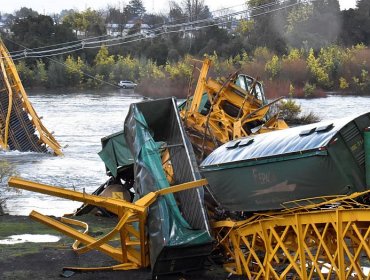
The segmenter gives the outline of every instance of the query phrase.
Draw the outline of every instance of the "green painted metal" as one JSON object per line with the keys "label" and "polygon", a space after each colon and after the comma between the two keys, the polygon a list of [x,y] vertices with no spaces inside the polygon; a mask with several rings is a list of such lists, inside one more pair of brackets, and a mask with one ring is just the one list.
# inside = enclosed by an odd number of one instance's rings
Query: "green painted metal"
{"label": "green painted metal", "polygon": [[114,176],[112,177],[117,177],[118,173],[121,168],[129,167],[133,165],[134,163],[133,157],[130,151],[127,146],[124,136],[124,132],[121,131],[105,137],[101,139],[102,145],[102,150],[98,154],[105,164],[107,170]]}
{"label": "green painted metal", "polygon": [[[141,197],[151,192],[170,187],[162,165],[161,152],[163,145],[169,152],[174,173],[173,177],[177,183],[188,182],[200,178],[200,174],[195,168],[195,159],[189,142],[182,127],[174,99],[168,99],[148,101],[132,104],[125,121],[124,134],[126,142],[134,159],[134,166],[135,182],[134,186],[136,199]],[[207,217],[204,210],[202,189],[195,189],[173,194],[169,194],[159,198],[150,207],[147,220],[150,245],[150,257],[153,275],[192,269],[199,269],[202,265],[206,256],[210,255],[213,240],[210,234]]]}
{"label": "green painted metal", "polygon": [[[358,116],[324,122],[238,139],[219,147],[202,162],[200,170],[209,182],[209,189],[221,206],[227,210],[234,211],[260,211],[282,209],[282,203],[294,200],[321,196],[336,195],[346,195],[367,189],[366,176],[369,176],[369,170],[365,171],[365,149],[369,150],[369,146],[364,149],[364,129],[370,126],[370,112]],[[369,145],[365,140],[365,145]]]}
{"label": "green painted metal", "polygon": [[370,128],[367,128],[364,132],[364,140],[365,158],[366,181],[367,187],[370,187]]}

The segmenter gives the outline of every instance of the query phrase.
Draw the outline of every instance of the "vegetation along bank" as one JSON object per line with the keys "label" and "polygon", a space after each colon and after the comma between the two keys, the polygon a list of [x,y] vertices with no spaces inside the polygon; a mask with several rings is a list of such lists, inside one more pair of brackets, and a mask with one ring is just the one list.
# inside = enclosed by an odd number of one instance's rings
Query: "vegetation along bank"
{"label": "vegetation along bank", "polygon": [[[210,11],[205,1],[193,1],[171,2],[168,14],[149,14],[141,0],[132,0],[124,6],[110,6],[98,11],[89,8],[84,11],[65,10],[53,15],[41,15],[29,8],[22,8],[12,14],[0,14],[1,36],[15,60],[25,87],[64,88],[100,88],[108,84],[116,85],[119,80],[132,80],[139,83],[138,92],[153,96],[175,95],[183,98],[187,95],[189,80],[193,72],[194,58],[201,59],[205,56],[213,58],[216,76],[225,76],[236,70],[258,77],[264,82],[267,98],[289,94],[298,97],[321,96],[327,91],[356,94],[370,94],[370,52],[369,47],[370,0],[358,0],[356,8],[340,11],[338,0],[304,2],[296,1],[275,1],[273,8],[266,0],[248,0],[244,17],[238,17],[229,9]],[[270,8],[264,13],[260,12],[267,4]],[[179,25],[178,29],[167,30]],[[205,24],[195,23],[204,20]],[[189,28],[189,21],[194,28]]]}

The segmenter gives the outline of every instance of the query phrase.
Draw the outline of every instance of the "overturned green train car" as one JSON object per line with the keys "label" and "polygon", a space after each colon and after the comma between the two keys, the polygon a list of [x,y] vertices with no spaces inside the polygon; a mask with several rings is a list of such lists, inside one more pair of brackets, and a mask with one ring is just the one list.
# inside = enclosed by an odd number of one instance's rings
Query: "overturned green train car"
{"label": "overturned green train car", "polygon": [[211,192],[220,205],[224,208],[231,211],[261,211],[277,209],[281,209],[284,202],[312,197],[350,194],[357,191],[364,191],[370,187],[366,184],[365,153],[370,153],[370,151],[365,151],[364,138],[365,130],[370,127],[370,112],[358,116],[321,122],[236,140],[230,142],[218,148],[203,161],[200,167],[200,171],[208,180]]}
{"label": "overturned green train car", "polygon": [[[101,139],[103,148],[99,155],[105,163],[108,175],[112,176],[108,183],[112,182],[117,183],[120,179],[125,182],[123,187],[128,189],[133,187],[136,200],[147,194],[170,186],[163,168],[161,154],[167,150],[173,170],[172,178],[175,184],[179,184],[200,179],[200,175],[191,144],[187,137],[178,113],[176,100],[171,98],[132,103],[124,124],[124,130]],[[147,221],[147,226],[149,238],[150,260],[153,276],[170,273],[201,269],[205,260],[210,254],[214,246],[204,202],[203,188],[195,188],[161,197],[150,206]]]}

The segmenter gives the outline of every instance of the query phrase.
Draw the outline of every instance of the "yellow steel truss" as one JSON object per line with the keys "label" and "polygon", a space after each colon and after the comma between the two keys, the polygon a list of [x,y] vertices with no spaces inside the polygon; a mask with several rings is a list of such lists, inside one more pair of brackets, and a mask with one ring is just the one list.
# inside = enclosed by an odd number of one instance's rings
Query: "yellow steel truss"
{"label": "yellow steel truss", "polygon": [[[260,129],[255,133],[263,133],[279,129],[284,129],[288,127],[284,120],[279,120],[277,115],[267,120],[265,119],[271,105],[282,98],[275,100],[269,104],[263,105],[262,101],[252,94],[253,88],[256,84],[256,80],[253,84],[250,92],[241,88],[234,83],[238,73],[235,73],[222,83],[210,78],[206,78],[212,62],[206,58],[203,62],[195,91],[192,99],[188,99],[185,108],[180,113],[193,145],[200,151],[207,155],[220,145],[234,139],[249,136],[253,132],[246,128],[250,124],[257,121],[263,123]],[[200,111],[201,101],[206,92],[210,107],[209,111],[206,113]],[[231,107],[238,111],[238,115],[233,115],[227,110]]]}
{"label": "yellow steel truss", "polygon": [[5,150],[8,149],[8,143],[10,119],[11,114],[16,113],[12,111],[12,105],[15,98],[20,98],[24,111],[30,116],[30,120],[35,128],[37,129],[41,143],[43,143],[51,148],[56,155],[62,155],[61,147],[60,145],[53,136],[44,126],[28,98],[20,79],[13,61],[3,42],[0,39],[0,58],[1,76],[4,82],[4,88],[0,88],[0,94],[8,94],[8,109],[5,116],[0,116],[1,131],[0,134],[0,147]]}
{"label": "yellow steel truss", "polygon": [[[85,253],[94,249],[98,250],[108,255],[119,262],[120,264],[110,267],[88,268],[66,268],[80,271],[85,270],[122,270],[135,269],[141,267],[147,267],[149,264],[149,251],[146,227],[146,222],[148,207],[155,201],[157,197],[201,186],[208,183],[205,179],[173,186],[169,188],[150,193],[133,203],[127,202],[123,200],[92,195],[24,180],[20,178],[12,177],[9,181],[9,186],[50,195],[77,201],[105,208],[118,216],[119,221],[115,227],[107,234],[99,239],[94,238],[86,233],[87,225],[81,222],[69,219],[65,219],[60,222],[34,211],[31,212],[30,217],[59,231],[77,240],[73,247],[76,252],[81,253]],[[109,242],[119,234],[120,242],[119,247],[113,247]],[[84,234],[64,223],[82,226],[85,230]],[[78,247],[79,244],[84,244],[84,247]],[[134,225],[138,225],[138,228]]]}
{"label": "yellow steel truss", "polygon": [[[321,197],[291,202],[292,207],[273,213],[256,214],[243,221],[226,220],[214,222],[212,226],[218,246],[225,254],[225,269],[233,274],[244,275],[250,279],[370,279],[370,206],[360,203],[358,198],[369,194],[369,191],[364,193],[356,193],[349,196],[331,197]],[[79,271],[104,270],[126,270],[149,266],[149,251],[146,227],[146,218],[148,207],[160,196],[208,184],[205,179],[175,186],[148,194],[134,203],[112,198],[101,197],[27,181],[13,176],[9,181],[10,186],[78,201],[105,208],[118,216],[119,222],[109,233],[98,240],[86,233],[88,226],[84,223],[64,218],[59,222],[34,211],[29,215],[34,219],[51,227],[77,240],[73,247],[80,254],[96,248],[118,261],[118,265],[108,267],[86,268],[65,268]],[[110,242],[118,234],[121,244],[115,248]],[[85,229],[83,233],[65,224],[79,225]]]}
{"label": "yellow steel truss", "polygon": [[241,222],[225,221],[216,222],[213,226],[219,245],[224,250],[227,261],[225,267],[229,272],[240,275],[244,274],[250,279],[370,279],[369,271],[370,247],[370,207],[359,203],[354,199],[363,193],[346,197],[336,198],[329,200],[325,199],[320,203],[303,206],[268,215],[255,215],[249,219]]}

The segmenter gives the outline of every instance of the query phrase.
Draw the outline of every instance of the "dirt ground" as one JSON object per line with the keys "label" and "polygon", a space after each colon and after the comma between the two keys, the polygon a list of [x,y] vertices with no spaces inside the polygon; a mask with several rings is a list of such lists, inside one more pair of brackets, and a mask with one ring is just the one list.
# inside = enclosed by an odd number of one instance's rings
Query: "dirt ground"
{"label": "dirt ground", "polygon": [[[97,251],[92,251],[80,256],[71,249],[72,239],[63,236],[57,243],[33,243],[29,242],[10,245],[4,245],[0,244],[0,279],[15,279],[19,280],[24,279],[61,279],[62,268],[66,266],[88,267],[116,265],[116,262],[109,257]],[[11,235],[20,234],[51,234],[61,236],[61,234],[25,216],[18,216],[2,215],[0,218],[0,240],[5,239]],[[150,269],[139,269],[141,270],[124,271],[77,273],[68,278],[73,280],[92,279],[131,279],[140,280],[152,279]],[[183,280],[188,279],[227,279],[228,275],[220,265],[216,265],[212,260],[209,260],[202,271],[198,271],[161,277],[158,279],[179,279]],[[114,219],[104,218],[88,215],[81,219],[87,222],[92,226],[89,232],[90,235],[97,236],[104,234],[107,230],[112,228],[115,222]],[[238,279],[233,276],[232,279]]]}

